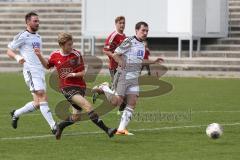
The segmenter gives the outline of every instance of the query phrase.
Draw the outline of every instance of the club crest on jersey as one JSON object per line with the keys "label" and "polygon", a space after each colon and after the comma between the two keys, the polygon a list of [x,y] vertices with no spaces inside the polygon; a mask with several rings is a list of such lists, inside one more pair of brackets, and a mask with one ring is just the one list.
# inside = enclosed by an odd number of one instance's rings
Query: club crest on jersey
{"label": "club crest on jersey", "polygon": [[78,58],[74,58],[69,60],[70,65],[74,66],[79,64],[79,59]]}

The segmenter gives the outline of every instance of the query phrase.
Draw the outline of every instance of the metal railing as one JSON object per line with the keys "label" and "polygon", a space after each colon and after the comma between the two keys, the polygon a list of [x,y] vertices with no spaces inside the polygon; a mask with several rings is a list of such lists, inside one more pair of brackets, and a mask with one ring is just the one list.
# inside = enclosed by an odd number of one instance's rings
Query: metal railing
{"label": "metal railing", "polygon": [[228,25],[229,25],[228,30],[228,37],[231,37],[231,33],[232,31],[231,27],[233,26],[231,26],[232,22],[231,24],[232,20],[232,11],[230,9],[230,3],[228,0],[228,4],[229,16],[228,14],[229,18]]}
{"label": "metal railing", "polygon": [[93,36],[82,36],[81,39],[81,53],[83,54],[85,54],[90,53],[93,57],[95,54],[95,37]]}

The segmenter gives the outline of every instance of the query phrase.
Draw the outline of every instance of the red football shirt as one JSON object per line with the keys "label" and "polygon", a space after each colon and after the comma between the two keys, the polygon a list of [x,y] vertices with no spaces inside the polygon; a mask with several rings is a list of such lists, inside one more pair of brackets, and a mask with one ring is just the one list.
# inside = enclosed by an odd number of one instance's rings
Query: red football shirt
{"label": "red football shirt", "polygon": [[60,88],[62,88],[70,86],[86,87],[86,84],[83,78],[79,77],[74,77],[66,78],[67,74],[71,73],[75,73],[79,72],[84,71],[84,64],[83,59],[80,52],[74,49],[73,49],[71,53],[66,55],[62,53],[59,50],[52,52],[48,60],[49,64],[48,66],[51,67],[56,67],[58,73],[60,85]]}
{"label": "red football shirt", "polygon": [[149,59],[150,51],[148,48],[145,48],[144,60],[145,59]]}
{"label": "red football shirt", "polygon": [[[116,31],[115,31],[109,35],[105,42],[104,49],[106,51],[112,51],[110,52],[114,53],[115,49],[121,44],[126,37],[125,34],[121,34]],[[115,62],[115,60],[111,57],[107,56],[109,57],[109,69],[116,69],[118,66],[117,62]]]}

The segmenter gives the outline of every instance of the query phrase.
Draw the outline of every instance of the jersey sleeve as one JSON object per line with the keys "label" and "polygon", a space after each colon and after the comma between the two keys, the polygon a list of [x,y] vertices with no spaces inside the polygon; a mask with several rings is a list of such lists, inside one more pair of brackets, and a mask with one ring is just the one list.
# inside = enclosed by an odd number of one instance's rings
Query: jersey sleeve
{"label": "jersey sleeve", "polygon": [[115,42],[115,40],[116,34],[112,34],[114,35],[109,36],[105,42],[103,50],[108,51],[113,51],[113,47],[114,49],[116,47]]}
{"label": "jersey sleeve", "polygon": [[83,58],[84,57],[80,56],[80,64],[78,69],[80,69],[78,71],[80,72],[85,70],[85,68]]}
{"label": "jersey sleeve", "polygon": [[13,49],[11,50],[15,50],[19,48],[25,43],[25,39],[23,35],[22,36],[22,32],[20,33],[14,37],[13,41],[12,41],[8,44],[8,48]]}
{"label": "jersey sleeve", "polygon": [[132,38],[126,38],[120,45],[120,46],[115,49],[115,53],[119,54],[120,55],[124,54],[131,48],[132,42],[131,43]]}
{"label": "jersey sleeve", "polygon": [[43,49],[42,44],[42,38],[40,36],[40,43],[41,41],[40,46],[40,50],[42,50]]}
{"label": "jersey sleeve", "polygon": [[80,51],[76,51],[78,52],[77,58],[78,56],[79,62],[79,64],[76,70],[76,72],[81,72],[85,70],[84,61]]}
{"label": "jersey sleeve", "polygon": [[110,45],[108,40],[108,38],[105,42],[103,49],[105,51],[110,51]]}
{"label": "jersey sleeve", "polygon": [[76,50],[73,51],[75,51],[74,55],[75,54],[74,60],[76,57],[78,59],[78,63],[77,64],[75,68],[74,66],[74,73],[81,72],[85,70],[83,57],[82,56],[80,51]]}

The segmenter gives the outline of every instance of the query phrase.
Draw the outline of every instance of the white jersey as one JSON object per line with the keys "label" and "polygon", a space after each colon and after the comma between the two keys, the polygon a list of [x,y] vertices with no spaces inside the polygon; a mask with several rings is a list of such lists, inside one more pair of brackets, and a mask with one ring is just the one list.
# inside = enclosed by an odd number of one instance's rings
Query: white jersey
{"label": "white jersey", "polygon": [[34,52],[34,48],[38,48],[42,49],[42,41],[41,36],[37,33],[31,33],[26,30],[26,31],[21,32],[14,37],[13,41],[8,44],[8,48],[12,49],[10,50],[15,50],[19,49],[19,52],[26,62],[24,64],[24,70],[28,70],[36,72],[44,70],[42,65],[40,61]]}
{"label": "white jersey", "polygon": [[118,48],[116,48],[115,52],[120,55],[123,55],[123,60],[126,65],[125,71],[127,72],[126,75],[126,79],[134,79],[139,77],[145,52],[145,46],[143,42],[138,40],[135,36],[127,38],[126,38]]}

